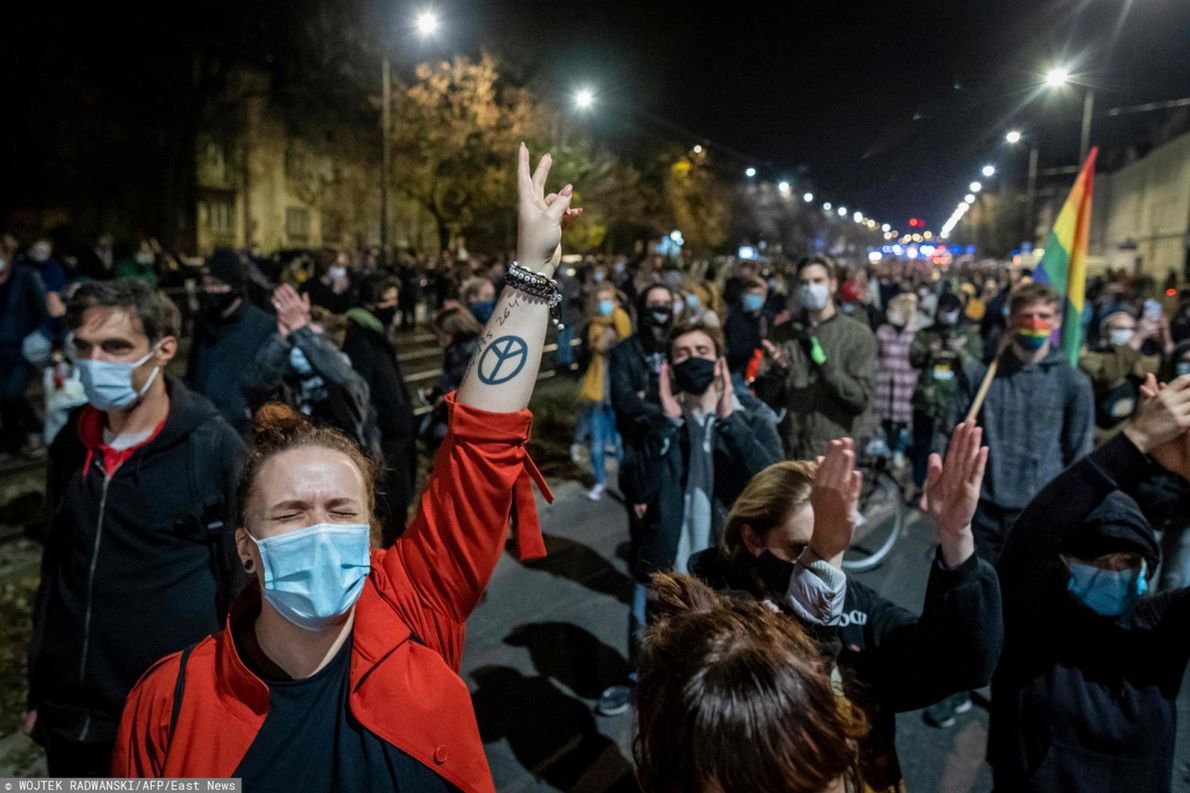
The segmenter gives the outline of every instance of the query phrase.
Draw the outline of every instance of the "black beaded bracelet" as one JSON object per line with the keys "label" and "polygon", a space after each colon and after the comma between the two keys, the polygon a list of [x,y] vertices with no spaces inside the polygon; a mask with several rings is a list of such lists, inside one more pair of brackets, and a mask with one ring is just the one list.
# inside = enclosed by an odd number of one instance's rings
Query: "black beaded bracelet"
{"label": "black beaded bracelet", "polygon": [[538,298],[546,302],[550,310],[552,321],[560,331],[564,327],[559,318],[562,296],[556,281],[545,276],[522,267],[514,261],[509,264],[505,279],[507,285],[530,296]]}

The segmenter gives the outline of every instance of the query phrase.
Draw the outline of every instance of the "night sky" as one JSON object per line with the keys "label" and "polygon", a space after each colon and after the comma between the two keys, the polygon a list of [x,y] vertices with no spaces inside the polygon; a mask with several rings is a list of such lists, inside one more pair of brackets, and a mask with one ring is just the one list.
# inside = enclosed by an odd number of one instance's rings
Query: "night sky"
{"label": "night sky", "polygon": [[[176,87],[191,82],[190,54],[206,51],[209,63],[246,61],[270,67],[281,89],[308,93],[314,84],[333,97],[355,91],[331,113],[352,113],[359,124],[375,123],[367,95],[379,92],[379,50],[386,45],[398,70],[407,77],[418,60],[491,50],[513,78],[564,99],[585,84],[599,92],[594,113],[572,118],[625,157],[650,157],[672,140],[708,145],[714,165],[734,180],[753,164],[767,180],[793,179],[797,195],[811,188],[817,196],[903,229],[909,215],[923,216],[937,230],[985,163],[997,164],[1003,179],[1023,181],[1028,147],[1008,148],[1002,135],[1015,126],[1040,145],[1042,169],[1075,164],[1083,89],[1067,87],[1060,95],[1038,88],[1045,68],[1062,61],[1098,93],[1093,142],[1105,145],[1104,167],[1120,162],[1123,145],[1152,139],[1155,126],[1177,120],[1170,111],[1108,118],[1108,109],[1190,96],[1190,0],[772,0],[730,3],[485,0],[433,0],[444,27],[433,41],[420,41],[411,28],[423,0],[212,0],[201,3],[95,4],[79,1],[59,3],[8,3],[0,14],[0,81],[7,90],[6,121],[0,128],[0,166],[10,179],[0,207],[69,203],[95,207],[121,190],[149,201],[169,188],[167,168],[190,168],[177,137],[190,121],[197,102]],[[329,44],[315,55],[307,43],[312,34]]]}
{"label": "night sky", "polygon": [[[588,81],[602,92],[598,128],[611,137],[628,127],[647,134],[674,134],[642,111],[761,162],[761,174],[773,180],[797,176],[800,165],[823,198],[897,225],[916,213],[938,228],[984,163],[994,162],[1011,178],[1023,178],[1027,156],[1024,147],[1009,151],[1003,133],[1013,126],[1040,138],[1041,168],[1072,165],[1077,157],[1082,92],[1068,88],[1063,96],[1039,96],[1044,68],[1060,61],[1076,65],[1072,72],[1098,92],[1092,142],[1113,146],[1169,117],[1169,113],[1110,119],[1104,115],[1111,108],[1190,96],[1190,0],[1020,0],[808,1],[715,3],[651,2],[614,3],[575,0],[553,6],[537,2],[442,4],[444,18],[455,12],[458,38],[497,42],[527,37],[559,90]],[[743,170],[747,162],[719,150],[718,162]]]}

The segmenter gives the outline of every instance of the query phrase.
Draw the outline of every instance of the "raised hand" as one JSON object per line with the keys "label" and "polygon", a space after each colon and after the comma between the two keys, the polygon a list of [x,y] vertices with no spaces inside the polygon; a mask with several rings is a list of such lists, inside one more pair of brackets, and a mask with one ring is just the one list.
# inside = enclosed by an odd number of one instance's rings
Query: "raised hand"
{"label": "raised hand", "polygon": [[543,156],[534,171],[530,174],[528,149],[522,142],[518,157],[518,235],[517,260],[524,267],[551,278],[562,253],[560,246],[563,217],[571,219],[577,214],[567,215],[573,192],[573,185],[566,185],[556,194],[551,194],[547,203],[545,185],[552,163],[552,158],[548,153]]}
{"label": "raised hand", "polygon": [[285,336],[307,325],[310,321],[310,304],[308,295],[300,295],[291,285],[283,284],[274,291],[272,301],[277,313],[278,329],[280,335]]}
{"label": "raised hand", "polygon": [[971,529],[971,522],[978,504],[989,448],[981,446],[982,429],[973,422],[961,422],[955,429],[951,437],[944,466],[941,456],[936,453],[930,455],[922,503],[923,509],[934,519],[944,562],[949,567],[957,567],[974,553],[974,541]]}
{"label": "raised hand", "polygon": [[1140,390],[1142,406],[1139,413],[1132,423],[1123,430],[1125,434],[1141,452],[1148,454],[1168,470],[1190,480],[1190,375],[1182,375],[1167,385],[1158,383],[1153,375],[1149,374]]}
{"label": "raised hand", "polygon": [[855,469],[855,453],[852,438],[831,441],[826,454],[819,460],[817,472],[811,490],[810,500],[814,513],[814,524],[810,547],[818,557],[829,562],[837,567],[841,566],[842,556],[851,543],[853,528],[858,515],[858,504],[863,478],[862,472]]}
{"label": "raised hand", "polygon": [[673,393],[670,367],[669,363],[662,363],[659,375],[659,397],[664,416],[676,419],[681,417],[683,411]]}
{"label": "raised hand", "polygon": [[719,395],[717,406],[717,417],[722,420],[735,411],[735,401],[734,388],[728,367],[725,358],[721,357],[716,361],[716,385]]}

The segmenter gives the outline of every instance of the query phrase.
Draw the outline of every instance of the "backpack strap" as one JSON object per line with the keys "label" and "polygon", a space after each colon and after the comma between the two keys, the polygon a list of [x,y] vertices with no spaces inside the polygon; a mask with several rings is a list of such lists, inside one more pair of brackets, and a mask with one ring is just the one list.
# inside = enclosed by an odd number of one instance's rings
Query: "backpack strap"
{"label": "backpack strap", "polygon": [[193,649],[197,646],[197,642],[183,649],[179,661],[179,668],[174,691],[168,738],[171,743],[179,716],[183,699],[185,686],[185,676],[188,659]]}

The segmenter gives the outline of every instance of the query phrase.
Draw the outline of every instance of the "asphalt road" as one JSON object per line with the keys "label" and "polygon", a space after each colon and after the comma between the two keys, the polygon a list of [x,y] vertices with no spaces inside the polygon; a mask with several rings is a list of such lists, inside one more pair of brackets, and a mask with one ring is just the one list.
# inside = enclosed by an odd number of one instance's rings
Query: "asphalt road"
{"label": "asphalt road", "polygon": [[[550,557],[523,566],[508,554],[500,561],[484,601],[470,619],[462,673],[472,690],[480,725],[497,788],[502,791],[558,790],[573,791],[634,790],[631,778],[632,714],[607,719],[595,714],[594,706],[603,687],[621,680],[626,670],[626,617],[631,586],[624,557],[627,533],[624,507],[610,496],[592,504],[577,483],[563,482],[555,485],[556,502],[540,509]],[[978,704],[947,731],[924,726],[919,710],[898,717],[898,750],[910,793],[984,793],[991,790],[991,775],[984,759],[988,717]],[[905,535],[885,564],[859,578],[902,606],[920,609],[933,548],[931,528],[914,510]],[[1189,793],[1190,739],[1181,738],[1175,793]],[[1183,688],[1180,715],[1182,725],[1190,723],[1190,686]]]}

